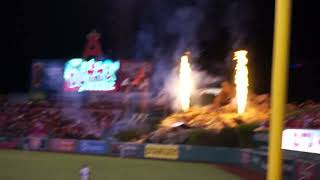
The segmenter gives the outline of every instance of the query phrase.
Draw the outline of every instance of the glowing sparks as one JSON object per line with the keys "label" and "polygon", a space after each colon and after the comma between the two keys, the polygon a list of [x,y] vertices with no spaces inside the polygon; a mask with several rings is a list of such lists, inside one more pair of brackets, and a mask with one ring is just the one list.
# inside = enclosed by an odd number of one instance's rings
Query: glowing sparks
{"label": "glowing sparks", "polygon": [[188,55],[185,55],[181,57],[180,65],[179,78],[179,99],[182,110],[185,111],[189,109],[190,105],[190,99],[193,87],[192,78],[191,76],[192,72],[188,58]]}
{"label": "glowing sparks", "polygon": [[245,112],[246,105],[247,101],[248,89],[249,84],[248,79],[248,70],[247,66],[248,60],[246,56],[248,52],[244,50],[240,50],[235,52],[233,60],[237,60],[237,64],[235,68],[236,71],[235,76],[236,92],[237,110],[239,114]]}

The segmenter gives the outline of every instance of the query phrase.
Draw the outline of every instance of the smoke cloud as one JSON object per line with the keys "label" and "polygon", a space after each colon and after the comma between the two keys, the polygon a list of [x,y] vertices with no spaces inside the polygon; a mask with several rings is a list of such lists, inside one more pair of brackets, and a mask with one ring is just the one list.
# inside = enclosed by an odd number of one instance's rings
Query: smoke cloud
{"label": "smoke cloud", "polygon": [[172,108],[176,110],[180,108],[177,96],[178,72],[177,68],[179,64],[180,58],[186,50],[190,50],[192,59],[194,84],[198,88],[215,85],[224,78],[219,76],[213,76],[199,68],[196,61],[200,54],[201,50],[199,47],[199,31],[206,15],[209,1],[197,1],[192,4],[187,4],[177,7],[167,2],[155,1],[149,5],[152,9],[146,12],[147,16],[155,23],[151,23],[147,21],[142,23],[137,33],[136,42],[136,57],[151,57],[154,61],[153,75],[151,79],[152,91],[157,99],[160,96],[165,97],[172,102]]}
{"label": "smoke cloud", "polygon": [[226,12],[227,12],[223,22],[224,22],[223,26],[225,27],[229,34],[229,43],[231,46],[230,52],[228,54],[225,59],[225,62],[229,68],[229,70],[232,65],[232,61],[231,61],[234,51],[238,49],[246,49],[248,46],[248,36],[252,28],[252,26],[254,19],[254,9],[251,4],[249,0],[242,1],[240,2],[236,0],[231,2],[230,5]]}

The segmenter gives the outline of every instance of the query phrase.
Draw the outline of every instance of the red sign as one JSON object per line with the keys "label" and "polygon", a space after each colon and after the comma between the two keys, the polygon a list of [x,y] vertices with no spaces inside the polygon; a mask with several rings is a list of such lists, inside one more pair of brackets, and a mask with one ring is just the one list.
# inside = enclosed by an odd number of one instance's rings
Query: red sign
{"label": "red sign", "polygon": [[50,141],[50,150],[54,151],[63,152],[74,152],[75,150],[76,145],[76,141],[75,140],[67,139],[53,139],[51,140]]}
{"label": "red sign", "polygon": [[19,139],[12,139],[14,140],[5,141],[1,141],[0,144],[0,150],[1,148],[10,149],[15,149],[19,143]]}

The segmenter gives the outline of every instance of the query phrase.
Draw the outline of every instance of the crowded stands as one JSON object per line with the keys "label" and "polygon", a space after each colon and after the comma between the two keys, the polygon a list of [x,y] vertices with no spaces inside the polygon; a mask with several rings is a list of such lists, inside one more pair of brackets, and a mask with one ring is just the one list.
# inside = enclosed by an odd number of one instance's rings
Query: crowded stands
{"label": "crowded stands", "polygon": [[112,124],[119,119],[121,114],[119,109],[115,109],[112,103],[91,103],[79,106],[71,103],[66,104],[46,101],[42,102],[34,102],[30,101],[25,103],[13,104],[3,101],[0,106],[0,136],[23,137],[34,136],[39,137],[62,138],[91,139],[101,139],[110,129]]}
{"label": "crowded stands", "polygon": [[[293,108],[293,111],[290,113],[288,113],[284,123],[284,128],[289,129],[320,129],[320,104],[312,101],[307,101],[304,103],[302,103],[298,105],[292,106],[288,106],[288,109]],[[268,129],[269,127],[269,121],[265,121],[261,126],[262,129]]]}

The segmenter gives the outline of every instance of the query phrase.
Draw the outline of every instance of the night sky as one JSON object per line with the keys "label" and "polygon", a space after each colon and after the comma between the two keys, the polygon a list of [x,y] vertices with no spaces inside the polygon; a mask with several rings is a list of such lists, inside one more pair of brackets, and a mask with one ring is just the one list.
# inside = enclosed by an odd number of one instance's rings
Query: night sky
{"label": "night sky", "polygon": [[[270,73],[272,50],[274,1],[236,0],[128,0],[96,0],[92,1],[86,0],[57,0],[47,1],[24,0],[11,3],[4,15],[6,26],[2,35],[5,47],[2,61],[1,80],[1,93],[22,91],[26,92],[29,87],[30,65],[32,58],[62,58],[81,57],[85,41],[85,35],[94,29],[102,34],[101,40],[104,52],[110,58],[144,59],[155,61],[162,61],[169,64],[173,62],[177,55],[189,47],[196,56],[197,64],[205,70],[214,73],[214,64],[221,63],[230,64],[233,50],[246,48],[249,52],[249,66],[251,86],[258,93],[268,92],[270,87]],[[314,23],[318,22],[315,6],[305,1],[293,0],[293,12],[292,19],[290,84],[289,91],[290,100],[318,99],[320,74],[317,65],[317,41],[319,33],[318,27],[314,27]]]}

